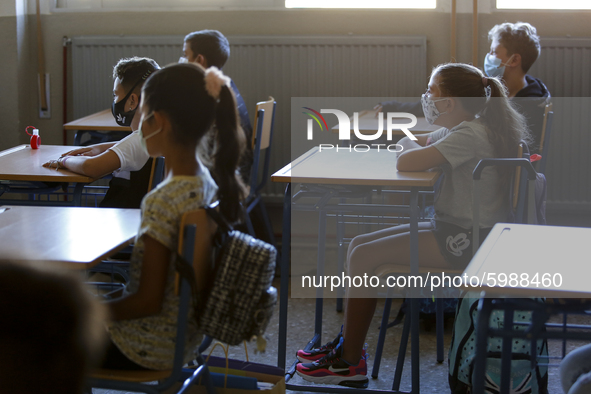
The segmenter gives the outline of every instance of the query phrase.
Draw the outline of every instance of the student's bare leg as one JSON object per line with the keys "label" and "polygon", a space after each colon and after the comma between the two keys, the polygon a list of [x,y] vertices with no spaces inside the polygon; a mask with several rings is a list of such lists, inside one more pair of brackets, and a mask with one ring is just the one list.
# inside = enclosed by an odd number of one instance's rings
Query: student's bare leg
{"label": "student's bare leg", "polygon": [[[361,357],[361,353],[370,324],[375,312],[377,291],[375,288],[358,288],[352,287],[348,291],[345,307],[345,320],[343,332],[344,339],[343,348],[343,358],[352,364],[357,364]],[[350,277],[366,275],[371,276],[376,268],[384,264],[410,264],[410,232],[404,232],[369,241],[355,246],[350,254],[349,273]],[[449,267],[440,253],[436,240],[432,232],[428,230],[421,230],[419,234],[419,265],[429,267],[444,269]]]}
{"label": "student's bare leg", "polygon": [[[388,228],[365,234],[358,235],[352,239],[349,245],[347,253],[347,260],[345,261],[350,261],[350,256],[353,250],[356,246],[382,238],[397,234],[410,232],[410,224],[405,224]],[[419,230],[425,230],[432,229],[432,224],[429,220],[429,222],[418,222]]]}

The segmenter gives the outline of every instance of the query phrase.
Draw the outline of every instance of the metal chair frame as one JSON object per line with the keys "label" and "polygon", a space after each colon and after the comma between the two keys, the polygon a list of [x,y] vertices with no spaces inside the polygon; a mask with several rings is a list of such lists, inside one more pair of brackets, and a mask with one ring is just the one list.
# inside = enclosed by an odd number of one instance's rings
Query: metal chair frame
{"label": "metal chair frame", "polygon": [[[156,394],[166,390],[183,378],[189,376],[184,382],[178,393],[184,393],[191,384],[199,377],[203,377],[208,394],[216,394],[208,368],[199,352],[197,356],[197,369],[183,372],[185,344],[185,337],[188,321],[191,292],[190,285],[186,278],[180,277],[179,297],[180,297],[173,368],[167,371],[129,371],[97,370],[88,381],[88,386],[97,388],[123,390]],[[196,245],[197,224],[190,223],[182,227],[183,231],[181,235],[181,245],[182,255],[185,261],[194,261],[194,257],[198,253]],[[199,349],[207,347],[211,340],[206,337]],[[144,383],[158,381],[156,385],[146,384]],[[203,238],[203,232],[200,230],[200,237]]]}

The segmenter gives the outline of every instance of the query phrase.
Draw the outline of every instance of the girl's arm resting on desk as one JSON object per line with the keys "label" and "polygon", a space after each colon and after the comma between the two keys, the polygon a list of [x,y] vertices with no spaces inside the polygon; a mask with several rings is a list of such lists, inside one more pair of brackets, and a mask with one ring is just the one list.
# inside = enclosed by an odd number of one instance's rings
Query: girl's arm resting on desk
{"label": "girl's arm resting on desk", "polygon": [[171,251],[162,244],[148,235],[143,235],[145,248],[139,285],[137,292],[128,296],[108,302],[110,309],[112,320],[123,320],[140,318],[157,314],[161,311],[162,305],[164,298],[170,259],[171,255]]}
{"label": "girl's arm resting on desk", "polygon": [[417,148],[426,146],[427,144],[428,139],[429,135],[427,134],[425,135],[416,135],[417,140],[415,141],[414,141],[407,137],[403,137],[402,139],[398,141],[398,145],[401,145],[403,148],[403,152],[408,150],[415,149]]}
{"label": "girl's arm resting on desk", "polygon": [[416,148],[403,151],[398,157],[396,167],[398,171],[425,171],[431,168],[447,163],[447,161],[437,148],[432,146],[422,147],[417,146],[416,142],[408,140],[415,144]]}

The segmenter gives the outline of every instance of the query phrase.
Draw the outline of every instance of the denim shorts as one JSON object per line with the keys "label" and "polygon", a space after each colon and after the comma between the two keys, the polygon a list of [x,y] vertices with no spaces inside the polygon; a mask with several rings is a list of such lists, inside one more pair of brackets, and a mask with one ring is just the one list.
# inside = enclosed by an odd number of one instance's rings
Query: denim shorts
{"label": "denim shorts", "polygon": [[[472,229],[469,230],[454,224],[438,220],[432,220],[433,227],[432,231],[436,239],[440,251],[446,262],[456,269],[464,270],[473,257],[472,249],[473,249],[472,240]],[[490,228],[480,228],[479,236],[481,244],[492,229]]]}

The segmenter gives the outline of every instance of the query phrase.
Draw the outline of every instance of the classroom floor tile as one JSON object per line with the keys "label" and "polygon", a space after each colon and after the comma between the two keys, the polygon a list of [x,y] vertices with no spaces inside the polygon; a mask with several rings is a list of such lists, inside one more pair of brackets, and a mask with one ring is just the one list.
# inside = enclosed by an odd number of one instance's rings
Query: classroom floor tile
{"label": "classroom floor tile", "polygon": [[[441,364],[436,363],[436,340],[434,328],[430,330],[421,322],[420,342],[421,384],[421,393],[432,394],[448,393],[448,377],[447,354],[451,339],[451,320],[447,320],[445,332],[445,361]],[[311,337],[313,331],[314,299],[290,299],[288,315],[288,334],[287,343],[288,367],[295,359],[295,354],[298,349],[304,347]],[[388,330],[378,379],[370,379],[369,388],[387,390],[391,388],[402,329],[402,324]],[[278,309],[270,323],[266,336],[268,341],[266,353],[255,353],[255,343],[248,343],[249,361],[277,365]],[[337,334],[342,323],[343,314],[336,312],[336,299],[326,299],[324,305],[323,334],[322,343],[329,341]],[[373,365],[373,360],[384,303],[380,300],[367,337],[369,358],[368,363],[368,375]],[[557,367],[550,367],[549,372],[549,394],[562,393]],[[410,391],[410,344],[409,344],[403,372],[401,390]],[[230,348],[230,358],[246,360],[244,346],[235,346]],[[557,356],[561,354],[562,341],[550,341],[550,356]],[[569,322],[579,324],[591,324],[591,317],[576,316],[571,318]],[[567,344],[567,352],[585,343],[570,340]],[[395,316],[400,305],[400,300],[395,300],[392,307],[391,319]],[[122,392],[94,389],[93,394],[118,394]],[[297,375],[290,382],[298,384],[309,384]],[[219,356],[224,356],[219,346],[212,354]],[[552,319],[553,322],[561,322],[561,316],[557,316]],[[274,285],[278,287],[278,282]]]}

